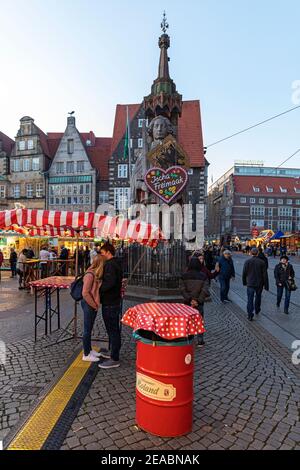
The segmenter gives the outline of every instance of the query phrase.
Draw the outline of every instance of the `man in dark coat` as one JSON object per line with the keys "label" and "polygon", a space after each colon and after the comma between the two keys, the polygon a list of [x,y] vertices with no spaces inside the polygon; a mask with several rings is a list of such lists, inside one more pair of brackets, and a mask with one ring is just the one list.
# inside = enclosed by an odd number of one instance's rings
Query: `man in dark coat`
{"label": "man in dark coat", "polygon": [[279,309],[282,298],[284,289],[285,291],[285,295],[284,314],[288,314],[290,299],[291,295],[291,291],[289,288],[289,281],[294,280],[295,276],[294,268],[289,262],[289,258],[285,255],[281,257],[280,262],[275,268],[274,272],[274,276],[276,281],[277,289],[277,306]]}
{"label": "man in dark coat", "polygon": [[244,265],[242,277],[243,285],[247,286],[247,294],[248,300],[247,307],[248,317],[249,321],[252,321],[254,316],[253,311],[258,315],[261,309],[261,301],[262,293],[263,289],[269,291],[269,284],[267,271],[265,262],[258,258],[258,249],[254,247],[251,250],[251,258],[246,261]]}
{"label": "man in dark coat", "polygon": [[[201,272],[201,266],[198,258],[191,258],[188,267],[187,271],[182,276],[181,288],[180,289],[184,299],[184,303],[198,310],[200,314],[204,317],[204,303],[206,298],[209,297],[209,282],[208,278],[205,273]],[[198,346],[204,346],[203,334],[198,335]]]}
{"label": "man in dark coat", "polygon": [[225,250],[216,265],[216,269],[219,273],[220,291],[221,302],[224,303],[230,302],[228,295],[230,287],[230,280],[235,278],[235,269],[230,250]]}

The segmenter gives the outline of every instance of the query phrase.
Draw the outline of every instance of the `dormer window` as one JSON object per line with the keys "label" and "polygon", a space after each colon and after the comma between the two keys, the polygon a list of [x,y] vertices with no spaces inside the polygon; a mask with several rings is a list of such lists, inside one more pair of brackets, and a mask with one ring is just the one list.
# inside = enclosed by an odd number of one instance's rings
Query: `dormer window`
{"label": "dormer window", "polygon": [[267,192],[272,193],[273,191],[273,187],[270,187],[266,186],[266,188]]}
{"label": "dormer window", "polygon": [[294,187],[294,189],[295,193],[296,193],[300,194],[300,188],[298,188]]}
{"label": "dormer window", "polygon": [[260,193],[260,188],[258,187],[253,186],[253,191],[258,193],[259,191]]}
{"label": "dormer window", "polygon": [[91,140],[87,139],[86,142],[86,146],[91,146]]}
{"label": "dormer window", "polygon": [[286,188],[282,188],[280,185],[280,191],[283,193],[287,193],[287,189]]}

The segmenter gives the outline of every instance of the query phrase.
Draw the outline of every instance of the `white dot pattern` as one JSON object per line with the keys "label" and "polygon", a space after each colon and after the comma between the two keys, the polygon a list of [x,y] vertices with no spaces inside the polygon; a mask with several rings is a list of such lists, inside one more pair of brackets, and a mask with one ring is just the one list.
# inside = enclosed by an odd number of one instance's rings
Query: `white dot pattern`
{"label": "white dot pattern", "polygon": [[200,334],[205,332],[203,319],[200,313],[195,309],[187,305],[175,303],[147,303],[134,306],[126,311],[121,322],[130,327],[135,331],[141,329],[153,332],[159,336],[166,339],[174,339],[183,338],[192,335]]}

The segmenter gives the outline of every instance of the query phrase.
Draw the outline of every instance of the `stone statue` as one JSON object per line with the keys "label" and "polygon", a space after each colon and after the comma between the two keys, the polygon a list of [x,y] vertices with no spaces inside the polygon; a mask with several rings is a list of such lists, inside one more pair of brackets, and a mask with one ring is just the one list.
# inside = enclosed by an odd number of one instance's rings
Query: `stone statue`
{"label": "stone statue", "polygon": [[152,150],[156,147],[163,142],[164,138],[170,135],[175,135],[175,130],[169,119],[163,116],[159,115],[152,120],[148,128],[148,134],[152,140],[151,146],[150,150]]}

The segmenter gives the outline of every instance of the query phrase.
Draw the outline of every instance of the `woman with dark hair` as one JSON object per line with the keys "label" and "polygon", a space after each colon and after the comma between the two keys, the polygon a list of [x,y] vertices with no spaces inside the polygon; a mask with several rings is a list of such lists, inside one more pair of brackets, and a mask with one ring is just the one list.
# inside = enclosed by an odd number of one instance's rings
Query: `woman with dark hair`
{"label": "woman with dark hair", "polygon": [[[207,275],[203,272],[201,272],[201,268],[200,263],[198,258],[192,258],[189,263],[187,271],[182,275],[181,290],[184,299],[184,303],[198,310],[200,314],[204,317],[204,303],[206,298],[209,297],[209,283]],[[203,334],[198,335],[198,346],[204,346]]]}
{"label": "woman with dark hair", "polygon": [[216,278],[219,273],[219,268],[215,268],[217,269],[213,272],[211,272],[206,265],[205,259],[205,255],[201,253],[200,254],[198,258],[200,264],[199,267],[200,271],[204,273],[207,277],[209,280],[214,279]]}

